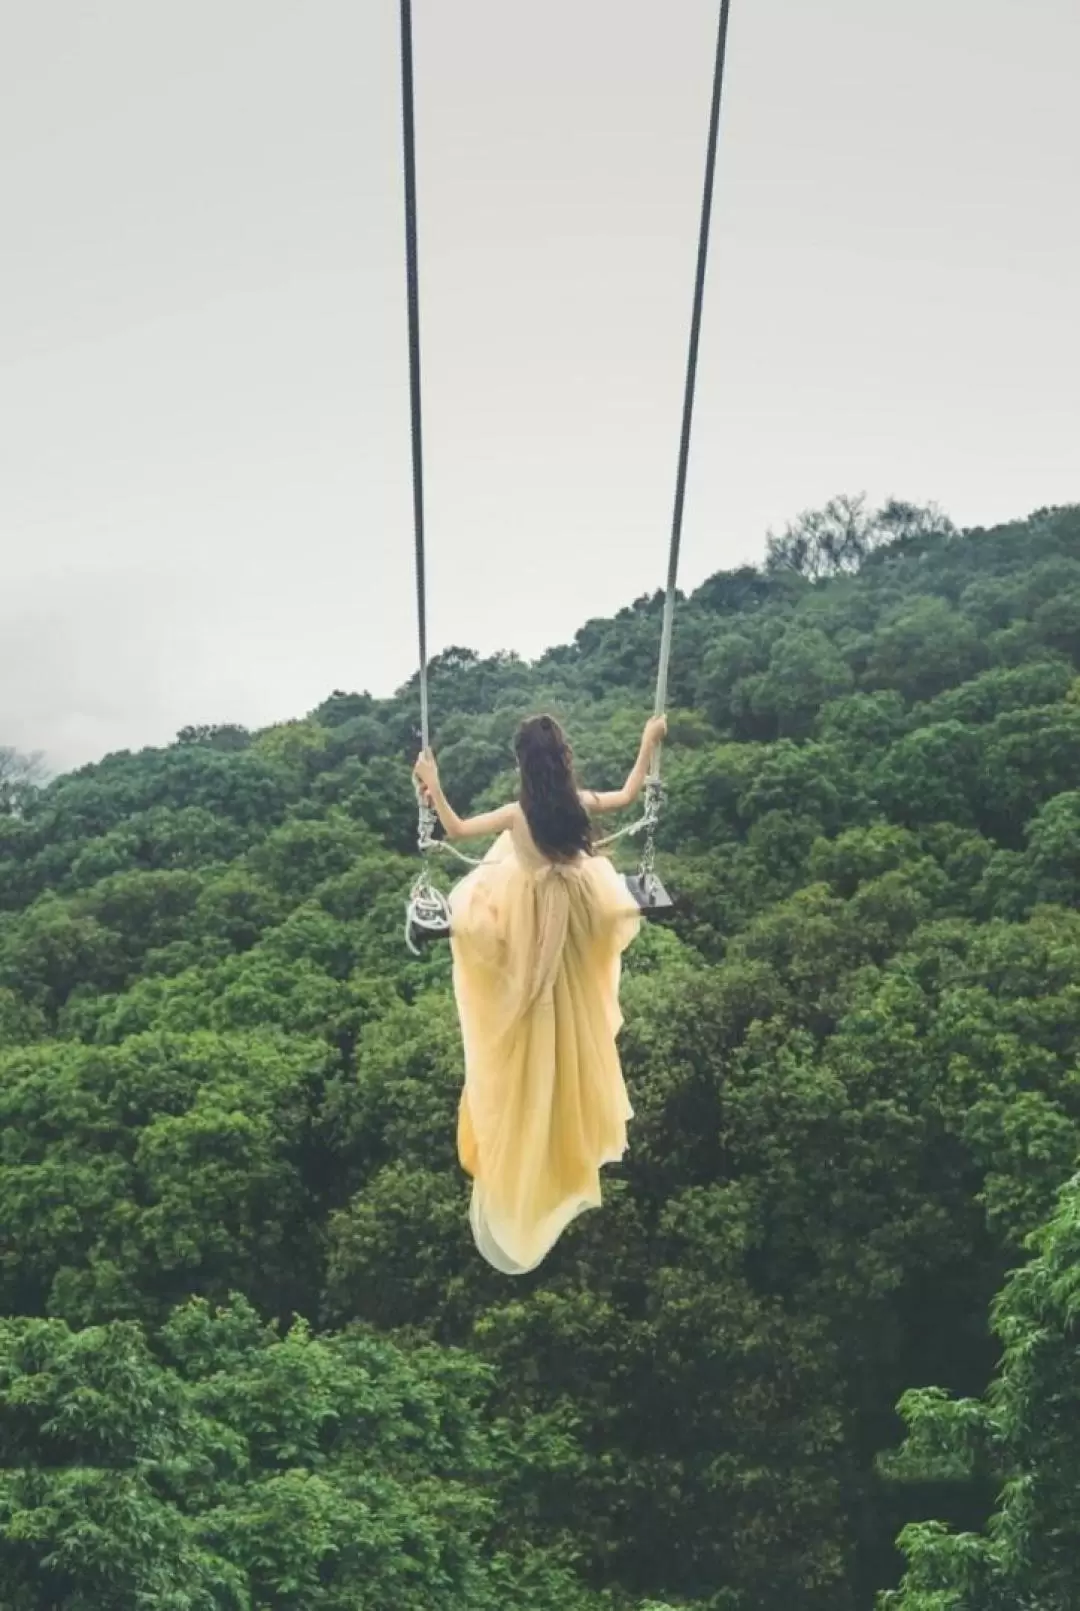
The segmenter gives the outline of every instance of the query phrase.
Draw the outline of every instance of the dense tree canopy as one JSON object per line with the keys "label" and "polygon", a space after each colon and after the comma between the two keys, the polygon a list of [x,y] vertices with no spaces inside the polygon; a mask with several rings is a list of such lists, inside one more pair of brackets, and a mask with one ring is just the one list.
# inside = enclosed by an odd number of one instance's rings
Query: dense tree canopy
{"label": "dense tree canopy", "polygon": [[[461,1058],[445,949],[414,960],[400,942],[415,826],[409,767],[417,743],[415,684],[386,699],[337,690],[305,718],[256,733],[231,725],[185,729],[170,748],[118,754],[59,778],[0,748],[0,1607],[17,1611],[139,1607],[501,1611],[872,1611],[1062,1611],[1075,1606],[1080,1484],[1076,1169],[1080,1152],[1080,508],[1042,510],[1023,523],[960,534],[935,511],[838,499],[771,540],[766,566],[718,573],[679,605],[661,871],[678,898],[674,924],[646,932],[628,955],[622,1052],[635,1113],[627,1159],[606,1172],[604,1209],[574,1224],[539,1271],[514,1282],[493,1274],[471,1247],[454,1141]],[[516,721],[541,706],[567,722],[589,786],[621,783],[650,700],[662,600],[648,596],[531,663],[451,648],[431,668],[436,742],[454,803],[479,808],[506,798]]]}

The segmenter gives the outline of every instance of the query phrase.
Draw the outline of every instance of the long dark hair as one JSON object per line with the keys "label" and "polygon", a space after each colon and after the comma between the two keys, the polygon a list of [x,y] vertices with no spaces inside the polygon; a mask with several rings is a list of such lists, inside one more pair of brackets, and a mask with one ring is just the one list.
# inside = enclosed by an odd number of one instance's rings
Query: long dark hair
{"label": "long dark hair", "polygon": [[520,771],[520,804],[537,848],[555,860],[569,860],[581,853],[592,854],[592,839],[590,819],[581,799],[575,779],[572,750],[559,724],[549,715],[541,715],[523,721],[515,740],[515,751]]}

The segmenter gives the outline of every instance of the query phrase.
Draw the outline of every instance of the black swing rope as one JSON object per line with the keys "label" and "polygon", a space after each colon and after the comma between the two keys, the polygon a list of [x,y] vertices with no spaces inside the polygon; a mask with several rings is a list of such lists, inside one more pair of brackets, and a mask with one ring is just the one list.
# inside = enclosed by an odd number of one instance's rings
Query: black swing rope
{"label": "black swing rope", "polygon": [[[423,471],[412,8],[411,0],[400,0],[403,143],[412,474],[419,651],[419,680],[422,750],[430,748],[430,713],[428,687],[425,543]],[[730,0],[721,0],[714,67],[695,279],[654,709],[658,717],[666,711],[675,604],[697,374],[730,6]],[[434,839],[435,812],[418,786],[418,843],[422,866],[411,891],[406,920],[406,940],[410,950],[419,955],[413,938],[446,934],[450,925],[446,898],[431,880],[429,855],[434,848],[450,849],[460,860],[472,862],[447,841]],[[646,898],[657,883],[654,870],[655,835],[662,799],[659,746],[645,786],[645,802],[641,818],[600,843],[645,831],[638,884]]]}

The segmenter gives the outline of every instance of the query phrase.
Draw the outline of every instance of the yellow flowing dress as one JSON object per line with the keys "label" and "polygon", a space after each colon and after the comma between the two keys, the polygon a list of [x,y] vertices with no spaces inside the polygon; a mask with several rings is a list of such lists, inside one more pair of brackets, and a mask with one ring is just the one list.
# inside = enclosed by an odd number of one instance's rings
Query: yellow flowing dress
{"label": "yellow flowing dress", "polygon": [[463,1036],[466,1073],[459,1111],[457,1140],[460,1163],[473,1180],[469,1221],[479,1253],[502,1274],[524,1274],[538,1266],[568,1224],[584,1210],[601,1206],[599,1168],[624,1156],[628,1120],[633,1117],[615,1040],[622,1025],[619,998],[622,953],[640,930],[639,910],[608,858],[596,855],[555,863],[537,848],[519,805],[512,824],[482,861],[450,894],[454,986]]}

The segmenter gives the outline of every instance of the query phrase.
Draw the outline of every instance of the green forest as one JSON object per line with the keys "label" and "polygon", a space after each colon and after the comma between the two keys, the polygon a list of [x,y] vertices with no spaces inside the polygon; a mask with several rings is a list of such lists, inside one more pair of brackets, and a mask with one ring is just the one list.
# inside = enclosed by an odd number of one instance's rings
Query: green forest
{"label": "green forest", "polygon": [[[658,868],[677,905],[672,922],[647,926],[626,956],[621,1051],[635,1116],[626,1159],[604,1171],[604,1207],[575,1221],[537,1272],[513,1281],[494,1273],[472,1247],[454,1129],[463,1069],[446,946],[407,951],[403,908],[415,871],[416,681],[389,698],[335,691],[305,717],[255,732],[236,725],[185,728],[168,747],[121,753],[49,780],[12,749],[0,751],[0,1609],[13,1611],[1061,1611],[1080,1605],[1080,505],[990,529],[958,530],[938,510],[840,497],[770,538],[761,566],[719,571],[678,602]],[[522,715],[548,709],[568,727],[584,785],[621,785],[650,707],[663,599],[656,595],[585,626],[535,662],[450,648],[430,670],[435,749],[457,808],[494,806],[513,794],[513,734]]]}

